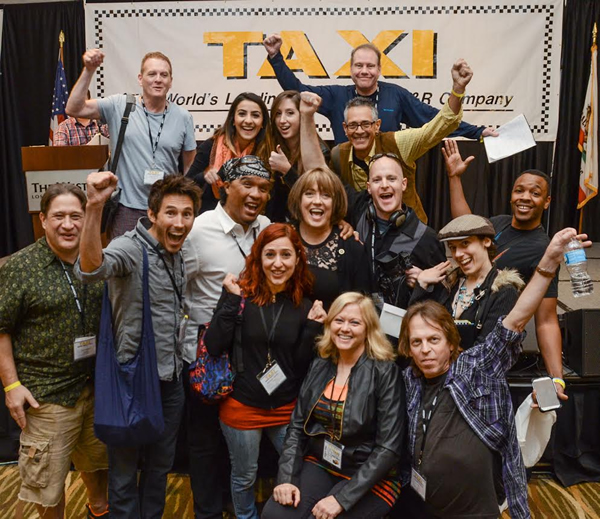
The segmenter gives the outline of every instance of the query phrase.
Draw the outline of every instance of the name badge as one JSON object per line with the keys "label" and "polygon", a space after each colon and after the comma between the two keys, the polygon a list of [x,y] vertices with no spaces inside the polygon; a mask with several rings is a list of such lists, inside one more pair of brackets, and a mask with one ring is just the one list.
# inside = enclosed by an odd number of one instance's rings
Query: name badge
{"label": "name badge", "polygon": [[262,372],[257,375],[257,378],[268,394],[270,395],[287,379],[283,371],[275,360],[268,364]]}
{"label": "name badge", "polygon": [[96,355],[96,336],[92,335],[92,336],[83,337],[79,337],[75,338],[74,343],[74,360],[76,361],[81,360],[92,357]]}
{"label": "name badge", "polygon": [[342,466],[342,454],[344,447],[342,444],[328,439],[324,440],[323,456],[323,460],[335,467],[341,470]]}
{"label": "name badge", "polygon": [[425,502],[426,498],[426,485],[427,483],[425,478],[413,467],[411,470],[411,481],[410,486]]}
{"label": "name badge", "polygon": [[164,172],[160,170],[154,169],[150,169],[152,170],[145,170],[144,175],[144,184],[147,185],[153,185],[156,181],[161,180],[164,178]]}

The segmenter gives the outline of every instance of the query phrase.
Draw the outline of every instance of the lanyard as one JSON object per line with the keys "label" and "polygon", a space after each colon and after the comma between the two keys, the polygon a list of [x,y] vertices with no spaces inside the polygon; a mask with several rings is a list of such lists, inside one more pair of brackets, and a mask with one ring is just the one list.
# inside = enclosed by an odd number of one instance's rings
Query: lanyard
{"label": "lanyard", "polygon": [[87,286],[84,285],[83,292],[83,305],[80,301],[76,290],[73,283],[63,262],[59,257],[59,261],[63,270],[65,276],[73,294],[76,306],[78,311],[80,315],[81,325],[82,332],[85,333],[85,309],[87,297]]}
{"label": "lanyard", "polygon": [[275,332],[277,324],[279,320],[284,306],[284,302],[283,301],[276,315],[274,306],[272,306],[273,317],[272,324],[270,331],[269,331],[264,314],[264,310],[262,306],[259,307],[259,310],[267,339],[267,346],[268,350],[267,357],[267,364],[268,366],[272,364],[271,353],[271,344],[274,337]]}
{"label": "lanyard", "polygon": [[[178,287],[174,275],[169,268],[164,257],[158,248],[159,247],[152,245],[155,251],[162,261],[165,268],[168,274],[174,290],[181,306],[183,297],[182,292],[183,287]],[[181,252],[179,252],[181,276],[182,284],[184,277],[184,264]],[[173,269],[176,267],[173,263]]]}
{"label": "lanyard", "polygon": [[155,161],[155,154],[158,147],[159,140],[161,136],[162,131],[166,117],[168,102],[163,112],[163,116],[160,124],[156,139],[156,141],[153,141],[152,133],[150,126],[150,119],[142,97],[142,104],[147,121],[148,125],[148,131],[152,152],[153,167],[155,167],[156,162]]}
{"label": "lanyard", "polygon": [[418,458],[417,464],[417,468],[420,468],[422,461],[427,433],[439,396],[444,388],[445,381],[439,384],[441,384],[435,395],[428,412],[426,412],[424,405],[421,409],[422,421],[423,435],[420,448],[420,452]]}
{"label": "lanyard", "polygon": [[359,94],[355,87],[355,97],[365,97],[368,99],[372,99],[372,98],[374,94],[375,98],[374,103],[376,108],[378,107],[379,93],[379,88],[378,86],[375,92],[375,93],[368,96],[363,96]]}
{"label": "lanyard", "polygon": [[[337,379],[337,372],[336,376],[333,381],[330,402],[330,410],[332,426],[331,438],[334,440],[336,439],[335,432],[336,432],[336,423],[335,418],[337,409],[342,401],[342,396],[347,385],[350,377],[350,372],[343,386],[340,394],[340,398],[334,402],[333,396],[335,387],[335,383]],[[343,414],[340,420],[340,433],[342,430],[342,426]],[[340,438],[336,438],[341,440],[341,433]]]}
{"label": "lanyard", "polygon": [[[242,248],[237,238],[236,234],[232,231],[231,230],[230,234],[234,240],[240,252],[244,258],[245,260],[247,256],[246,254]],[[254,228],[253,229],[253,241],[256,241],[257,235],[256,227]]]}

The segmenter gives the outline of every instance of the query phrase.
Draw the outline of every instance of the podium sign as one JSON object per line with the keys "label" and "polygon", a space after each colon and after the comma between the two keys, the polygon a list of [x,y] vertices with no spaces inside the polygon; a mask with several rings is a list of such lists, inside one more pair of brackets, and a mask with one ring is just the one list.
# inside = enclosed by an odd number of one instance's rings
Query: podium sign
{"label": "podium sign", "polygon": [[92,172],[97,170],[97,168],[92,169],[64,170],[40,171],[25,171],[28,205],[29,212],[39,212],[41,199],[49,186],[58,183],[65,183],[74,184],[81,188],[85,193],[86,189],[86,180],[88,175]]}

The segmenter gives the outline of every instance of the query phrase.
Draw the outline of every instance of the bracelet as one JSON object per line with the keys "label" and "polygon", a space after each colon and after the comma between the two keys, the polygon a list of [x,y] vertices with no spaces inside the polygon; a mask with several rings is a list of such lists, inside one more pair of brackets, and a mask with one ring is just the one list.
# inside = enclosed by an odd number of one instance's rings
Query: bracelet
{"label": "bracelet", "polygon": [[451,94],[460,99],[464,97],[465,96],[465,92],[461,94],[458,93],[453,90],[455,89],[452,89],[451,92]]}
{"label": "bracelet", "polygon": [[545,277],[550,279],[554,278],[556,274],[556,270],[552,271],[550,271],[546,269],[544,269],[538,265],[535,270],[536,270],[536,272]]}
{"label": "bracelet", "polygon": [[7,393],[12,390],[22,385],[20,381],[17,381],[5,387],[4,388],[4,392]]}
{"label": "bracelet", "polygon": [[556,377],[552,379],[553,382],[559,384],[563,389],[564,390],[566,389],[566,385],[565,381],[561,378]]}

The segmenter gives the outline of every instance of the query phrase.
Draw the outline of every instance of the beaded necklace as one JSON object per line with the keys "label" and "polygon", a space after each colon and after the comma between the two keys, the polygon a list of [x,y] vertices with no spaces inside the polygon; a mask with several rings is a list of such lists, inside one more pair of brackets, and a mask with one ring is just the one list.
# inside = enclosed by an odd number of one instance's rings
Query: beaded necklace
{"label": "beaded necklace", "polygon": [[459,304],[463,311],[467,309],[472,305],[475,300],[475,291],[479,289],[481,285],[478,283],[470,294],[467,293],[466,282],[466,278],[462,278],[459,289],[452,306],[452,313],[453,319],[456,315],[456,312]]}

